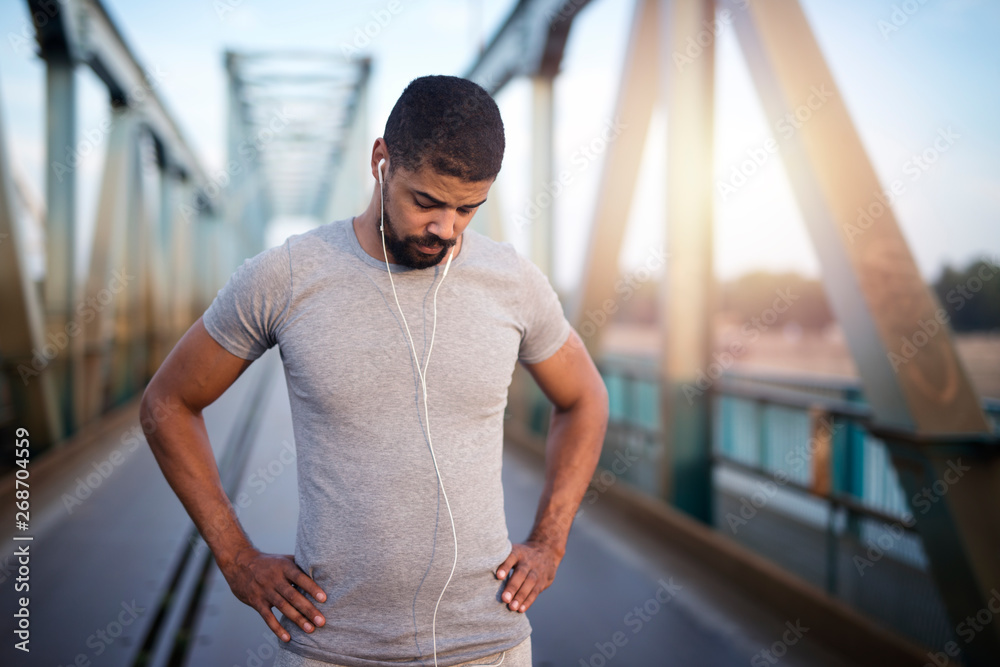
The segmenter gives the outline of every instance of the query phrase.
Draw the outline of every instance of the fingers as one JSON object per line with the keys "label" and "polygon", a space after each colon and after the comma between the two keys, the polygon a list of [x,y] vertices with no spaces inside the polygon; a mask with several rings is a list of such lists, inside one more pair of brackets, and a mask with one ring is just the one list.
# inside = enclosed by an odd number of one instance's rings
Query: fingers
{"label": "fingers", "polygon": [[271,606],[266,603],[262,603],[259,607],[254,607],[264,620],[267,625],[275,634],[280,639],[286,642],[290,641],[290,636],[284,628],[280,624],[271,611]]}
{"label": "fingers", "polygon": [[509,578],[501,594],[501,600],[513,611],[524,613],[528,609],[540,593],[546,589],[553,581],[561,556],[555,554],[551,548],[543,544],[514,544],[510,554],[497,570],[496,576],[501,579],[509,573]]}
{"label": "fingers", "polygon": [[277,608],[282,614],[307,632],[313,632],[317,626],[325,625],[325,618],[304,593],[309,594],[318,601],[325,601],[327,596],[317,583],[298,567],[292,555],[279,556],[257,552],[236,568],[229,568],[224,572],[236,597],[257,610],[268,626],[282,641],[288,642],[291,638],[289,633],[272,612],[272,608]]}
{"label": "fingers", "polygon": [[[300,588],[312,595],[314,599],[324,603],[327,594],[312,579],[293,562],[285,575]],[[292,590],[291,597],[285,596],[293,601],[296,607],[304,613],[318,626],[324,625],[325,619],[315,606],[297,590],[292,587],[288,587]]]}
{"label": "fingers", "polygon": [[[303,608],[315,618],[319,615],[308,601],[289,584],[285,583],[284,585],[280,585],[274,589],[269,599],[271,606],[278,608],[284,616],[290,619],[306,632],[311,632],[316,629],[312,622],[307,618],[290,601],[294,599],[301,600],[299,606]],[[307,611],[311,607],[313,611]]]}
{"label": "fingers", "polygon": [[515,610],[520,603],[519,601],[515,601],[515,596],[525,580],[528,567],[516,567],[521,561],[518,545],[513,545],[511,552],[502,564],[497,569],[496,576],[500,579],[504,579],[510,571],[511,575],[501,596],[502,600],[507,603],[510,609]]}
{"label": "fingers", "polygon": [[516,567],[513,574],[504,591],[502,598],[508,605],[511,610],[523,612],[525,608],[523,604],[536,587],[538,578],[534,571],[521,567]]}
{"label": "fingers", "polygon": [[523,603],[519,604],[518,611],[522,613],[526,612],[541,591],[541,587],[536,585],[525,599]]}
{"label": "fingers", "polygon": [[496,573],[497,579],[502,579],[506,578],[507,574],[519,560],[516,549],[515,547],[502,564],[498,568]]}

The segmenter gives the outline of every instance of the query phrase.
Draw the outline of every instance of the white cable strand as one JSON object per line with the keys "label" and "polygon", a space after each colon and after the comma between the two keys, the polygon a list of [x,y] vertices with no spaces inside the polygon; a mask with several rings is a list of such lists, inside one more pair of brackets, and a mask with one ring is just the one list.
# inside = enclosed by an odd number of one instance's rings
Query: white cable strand
{"label": "white cable strand", "polygon": [[[432,330],[432,335],[423,369],[421,369],[414,342],[397,296],[387,256],[384,234],[384,198],[383,185],[380,177],[381,217],[380,229],[382,237],[383,252],[395,300],[405,327],[423,391],[425,410],[425,424],[429,447],[440,488],[446,504],[453,533],[454,559],[450,574],[436,604],[432,621],[432,637],[435,667],[437,667],[436,650],[436,616],[439,605],[445,591],[450,583],[456,568],[458,556],[457,537],[453,515],[444,487],[432,443],[429,425],[429,412],[425,372],[428,365],[436,331],[436,321],[437,317],[436,304],[437,293],[447,274],[454,254],[454,249],[450,250],[443,275],[435,290],[433,300],[433,310],[434,316]],[[381,178],[381,164],[378,171]],[[498,665],[504,661],[502,656],[501,661]]]}

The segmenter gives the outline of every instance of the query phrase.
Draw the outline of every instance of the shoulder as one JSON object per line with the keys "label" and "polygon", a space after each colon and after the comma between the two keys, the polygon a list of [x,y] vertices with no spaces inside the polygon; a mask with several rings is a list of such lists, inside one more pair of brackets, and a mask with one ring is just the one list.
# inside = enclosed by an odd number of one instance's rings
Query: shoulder
{"label": "shoulder", "polygon": [[322,224],[302,232],[289,235],[283,245],[289,267],[293,274],[304,276],[316,269],[331,269],[332,267],[343,266],[344,262],[330,262],[331,256],[336,256],[342,259],[353,256],[346,232],[351,229],[352,217]]}
{"label": "shoulder", "polygon": [[504,241],[497,241],[474,230],[466,230],[465,233],[472,242],[474,258],[470,258],[470,264],[485,267],[499,280],[508,279],[520,283],[527,279],[531,279],[541,275],[541,271],[526,257],[519,252],[512,243]]}
{"label": "shoulder", "polygon": [[290,273],[288,239],[281,243],[263,250],[252,256],[245,258],[232,274],[230,281],[244,282],[249,281],[256,283],[263,282],[287,280]]}
{"label": "shoulder", "polygon": [[321,224],[302,232],[289,235],[285,241],[291,253],[305,253],[331,249],[348,250],[346,231],[350,229],[352,218],[347,218]]}

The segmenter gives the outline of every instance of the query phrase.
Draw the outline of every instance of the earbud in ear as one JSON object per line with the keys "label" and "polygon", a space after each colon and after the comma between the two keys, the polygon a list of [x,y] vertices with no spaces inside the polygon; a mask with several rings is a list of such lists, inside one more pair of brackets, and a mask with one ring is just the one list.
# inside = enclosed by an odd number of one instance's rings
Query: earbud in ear
{"label": "earbud in ear", "polygon": [[[377,166],[379,185],[380,183],[380,195],[385,196],[382,194],[383,188],[383,178],[382,167],[385,162],[385,158],[381,158]],[[384,199],[382,199],[382,204],[380,208],[380,214],[381,218],[380,223],[380,232],[384,233]]]}

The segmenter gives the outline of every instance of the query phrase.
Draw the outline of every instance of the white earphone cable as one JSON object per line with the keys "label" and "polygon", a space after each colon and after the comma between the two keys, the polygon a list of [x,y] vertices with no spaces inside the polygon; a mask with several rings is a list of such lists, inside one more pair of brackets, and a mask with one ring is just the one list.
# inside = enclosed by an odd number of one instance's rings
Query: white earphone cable
{"label": "white earphone cable", "polygon": [[380,210],[381,217],[380,228],[384,256],[394,297],[406,330],[414,360],[418,373],[424,398],[425,412],[425,424],[428,442],[439,484],[449,515],[453,535],[454,553],[454,560],[448,579],[437,600],[432,621],[432,637],[435,667],[437,667],[436,650],[436,616],[439,604],[452,578],[456,568],[458,556],[457,541],[457,534],[452,512],[443,483],[433,447],[430,431],[426,379],[425,373],[428,365],[436,331],[436,322],[437,318],[436,303],[437,293],[447,275],[455,249],[450,250],[442,277],[434,291],[433,302],[433,318],[432,333],[424,366],[422,370],[415,349],[415,345],[396,293],[386,250],[384,234],[384,197],[381,168],[382,162],[378,165],[381,203]]}

